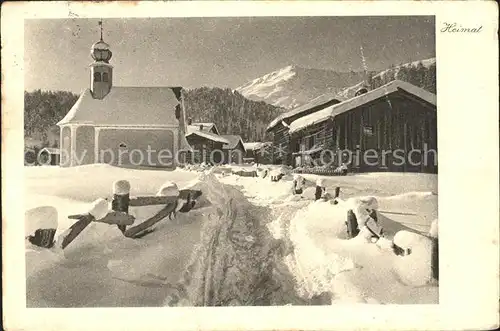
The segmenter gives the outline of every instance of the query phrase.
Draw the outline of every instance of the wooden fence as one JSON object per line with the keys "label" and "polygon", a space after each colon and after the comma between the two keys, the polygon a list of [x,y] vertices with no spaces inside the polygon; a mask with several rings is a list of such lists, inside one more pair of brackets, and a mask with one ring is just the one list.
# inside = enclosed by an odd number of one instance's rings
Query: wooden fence
{"label": "wooden fence", "polygon": [[[173,194],[146,196],[130,197],[130,183],[124,179],[113,183],[113,197],[111,201],[111,210],[109,210],[109,201],[106,199],[99,199],[94,202],[94,210],[83,214],[69,215],[68,218],[77,220],[69,229],[62,234],[61,248],[64,249],[89,225],[93,222],[99,222],[117,226],[126,238],[139,238],[152,231],[152,226],[168,217],[172,219],[177,212],[187,212],[194,207],[198,198],[202,195],[201,191],[187,189],[179,191],[174,183],[175,189],[171,190]],[[33,236],[29,236],[29,241],[33,244],[41,247],[50,248],[55,244],[53,240],[56,229],[38,229]],[[129,214],[129,207],[153,206],[151,205],[165,206],[155,214],[135,225],[136,221],[135,217]],[[103,209],[105,214],[101,216],[100,212],[96,212],[99,208]]]}

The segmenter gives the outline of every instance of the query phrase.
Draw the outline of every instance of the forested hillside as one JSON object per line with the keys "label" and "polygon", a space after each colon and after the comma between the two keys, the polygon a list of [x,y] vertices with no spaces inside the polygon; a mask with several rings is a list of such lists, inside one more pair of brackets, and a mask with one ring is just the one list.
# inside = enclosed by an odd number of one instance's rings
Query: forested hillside
{"label": "forested hillside", "polygon": [[253,101],[246,98],[238,92],[228,89],[202,87],[187,91],[185,96],[187,117],[191,117],[194,122],[215,122],[221,134],[234,134],[241,135],[244,141],[260,141],[268,139],[265,131],[268,124],[285,110],[268,104],[264,102]]}
{"label": "forested hillside", "polygon": [[46,142],[48,138],[48,133],[55,125],[59,121],[64,117],[78,99],[78,95],[64,91],[46,91],[37,90],[24,93],[24,136]]}

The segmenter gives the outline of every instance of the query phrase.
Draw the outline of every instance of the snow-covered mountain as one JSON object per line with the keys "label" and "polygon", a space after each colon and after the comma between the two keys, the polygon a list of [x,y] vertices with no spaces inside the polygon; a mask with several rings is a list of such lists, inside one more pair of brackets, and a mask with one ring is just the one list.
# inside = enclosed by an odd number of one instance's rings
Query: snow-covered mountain
{"label": "snow-covered mountain", "polygon": [[[399,79],[398,74],[403,67],[406,68],[415,67],[421,63],[425,68],[429,68],[431,66],[436,64],[436,58],[430,58],[428,59],[411,62],[390,68],[382,71],[372,76],[372,79],[376,79],[379,78],[383,81],[390,80],[388,76],[395,77]],[[361,88],[364,82],[362,80],[356,84],[345,88],[340,92],[336,96],[342,99],[347,99],[353,97],[356,92]]]}
{"label": "snow-covered mountain", "polygon": [[319,95],[326,93],[338,93],[346,87],[355,84],[363,79],[363,72],[337,72],[330,70],[304,68],[297,66],[288,66],[267,74],[237,88],[237,91],[251,100],[262,101],[273,105],[290,109],[306,103]]}
{"label": "snow-covered mountain", "polygon": [[[305,68],[297,66],[287,66],[255,79],[235,89],[250,100],[263,101],[270,104],[288,109],[294,108],[309,102],[319,97],[326,95],[334,97],[345,98],[351,97],[362,85],[365,78],[363,72],[338,72],[331,70]],[[373,77],[379,77],[383,79],[385,75],[399,71],[401,67],[406,67],[415,66],[421,62],[426,68],[436,63],[435,57],[434,58],[408,63],[381,71],[374,71],[367,73]]]}

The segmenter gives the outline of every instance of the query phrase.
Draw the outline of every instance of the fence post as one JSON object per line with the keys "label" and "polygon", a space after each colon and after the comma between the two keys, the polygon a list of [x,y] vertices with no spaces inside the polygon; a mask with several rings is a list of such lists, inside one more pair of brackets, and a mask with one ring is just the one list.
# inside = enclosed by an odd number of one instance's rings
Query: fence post
{"label": "fence post", "polygon": [[438,238],[431,238],[432,242],[431,264],[432,274],[433,278],[437,280],[439,280],[439,253],[438,242]]}
{"label": "fence post", "polygon": [[[54,244],[54,239],[56,231],[58,224],[58,213],[55,207],[47,206],[45,207],[40,207],[30,210],[25,213],[25,218],[28,223],[34,223],[38,226],[33,233],[30,234],[26,237],[31,244],[41,247],[46,248],[51,248]],[[31,224],[26,224],[27,227]]]}
{"label": "fence post", "polygon": [[[129,209],[130,195],[130,183],[126,180],[119,180],[113,183],[113,191],[112,210],[114,211],[128,213]],[[117,226],[123,234],[126,230],[126,225],[117,225]]]}
{"label": "fence post", "polygon": [[357,236],[359,232],[359,230],[357,220],[355,215],[351,208],[349,209],[347,213],[347,219],[346,223],[347,227],[347,231],[349,238],[353,238]]}

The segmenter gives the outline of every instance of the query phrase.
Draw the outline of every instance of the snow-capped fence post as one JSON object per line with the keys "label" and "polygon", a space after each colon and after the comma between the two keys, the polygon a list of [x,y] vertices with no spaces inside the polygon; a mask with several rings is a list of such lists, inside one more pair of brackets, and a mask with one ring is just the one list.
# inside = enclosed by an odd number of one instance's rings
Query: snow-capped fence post
{"label": "snow-capped fence post", "polygon": [[109,209],[107,200],[103,199],[98,199],[93,202],[88,213],[84,214],[72,215],[68,216],[68,218],[73,219],[78,219],[65,233],[61,235],[62,239],[61,248],[63,249],[67,247],[89,224],[97,218],[103,218],[107,213],[108,207]]}
{"label": "snow-capped fence post", "polygon": [[316,181],[315,201],[316,200],[318,200],[323,196],[325,192],[325,189],[324,180],[320,178]]}
{"label": "snow-capped fence post", "polygon": [[[128,213],[129,209],[130,197],[130,183],[126,180],[120,180],[113,183],[113,191],[112,210],[114,211]],[[117,226],[123,234],[126,230],[126,225],[117,225]]]}
{"label": "snow-capped fence post", "polygon": [[26,227],[29,227],[28,231],[29,233],[26,237],[31,244],[45,248],[51,248],[54,244],[54,239],[58,223],[58,213],[55,207],[48,206],[31,209],[25,213],[25,217]]}

